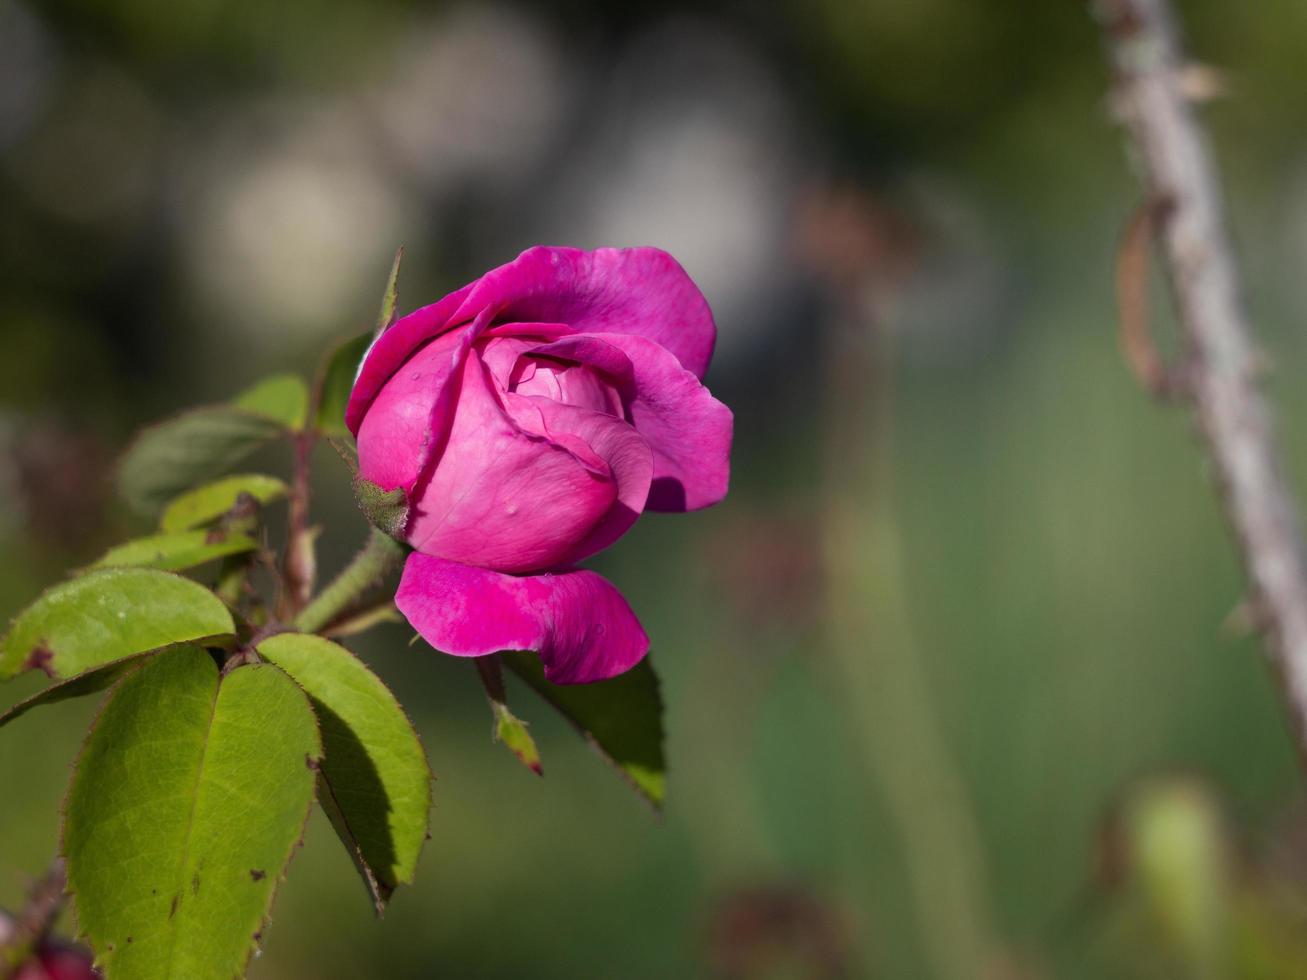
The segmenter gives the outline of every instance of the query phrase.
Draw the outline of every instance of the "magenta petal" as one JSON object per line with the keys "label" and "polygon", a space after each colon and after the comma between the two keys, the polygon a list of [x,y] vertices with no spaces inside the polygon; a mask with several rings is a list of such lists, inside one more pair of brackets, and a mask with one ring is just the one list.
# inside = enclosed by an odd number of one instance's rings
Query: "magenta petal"
{"label": "magenta petal", "polygon": [[400,487],[411,492],[442,450],[449,434],[463,370],[473,344],[489,319],[485,316],[474,323],[434,338],[409,358],[400,371],[392,375],[374,397],[356,430],[359,458],[359,475],[388,491]]}
{"label": "magenta petal", "polygon": [[346,425],[356,434],[373,399],[410,354],[423,343],[459,325],[486,315],[503,326],[494,329],[497,335],[526,334],[554,339],[567,333],[615,332],[647,337],[672,352],[682,365],[700,379],[705,374],[715,346],[716,328],[706,299],[676,260],[657,248],[601,249],[590,252],[577,249],[537,246],[436,302],[404,316],[379,336],[365,356],[346,410]]}
{"label": "magenta petal", "polygon": [[[347,405],[346,423],[351,432],[358,434],[364,415],[381,389],[404,361],[423,343],[445,332],[461,321],[450,319],[463,303],[475,284],[470,284],[434,303],[419,309],[397,320],[374,341],[364,357]],[[472,320],[475,316],[468,316],[464,322]]]}
{"label": "magenta petal", "polygon": [[416,553],[408,557],[396,596],[397,607],[417,632],[436,649],[455,656],[478,657],[504,650],[531,650],[539,653],[547,679],[558,684],[580,684],[608,679],[629,670],[646,655],[650,641],[622,594],[600,575],[584,569],[528,576],[512,576]]}
{"label": "magenta petal", "polygon": [[[618,349],[631,367],[631,380],[622,392],[631,424],[650,446],[654,459],[653,483],[645,509],[669,512],[696,510],[717,503],[726,495],[729,479],[729,458],[733,432],[733,416],[728,407],[716,400],[692,373],[684,369],[668,351],[646,338],[620,334],[597,334],[571,338],[538,350],[560,350],[570,343],[570,356],[583,361],[605,347]],[[599,370],[616,362],[606,353],[603,362],[594,365]]]}
{"label": "magenta petal", "polygon": [[[508,572],[525,572],[561,564],[609,511],[617,497],[617,488],[607,463],[580,439],[553,438],[522,428],[502,407],[489,372],[475,352],[465,363],[454,420],[443,449],[428,476],[413,489],[407,539],[419,552]],[[382,394],[387,397],[393,385],[409,376],[407,364]],[[365,420],[364,435],[377,412],[375,407]]]}
{"label": "magenta petal", "polygon": [[482,276],[454,316],[467,319],[486,308],[495,308],[497,323],[516,321],[514,331],[553,337],[558,331],[534,331],[534,323],[566,324],[577,333],[621,332],[646,338],[666,348],[696,377],[703,378],[715,347],[716,328],[706,299],[678,262],[667,253],[657,248],[599,249],[594,251],[538,246],[523,252],[517,259]]}
{"label": "magenta petal", "polygon": [[611,415],[537,396],[506,394],[504,398],[508,410],[523,428],[547,435],[552,440],[568,446],[573,438],[605,461],[616,485],[616,497],[608,511],[587,535],[567,554],[566,563],[577,562],[604,549],[617,540],[634,524],[644,509],[650,492],[654,470],[653,455],[647,442],[629,423]]}
{"label": "magenta petal", "polygon": [[628,388],[634,380],[634,368],[629,357],[620,349],[592,335],[565,337],[556,341],[532,347],[523,351],[537,358],[541,357],[576,362],[595,370],[621,390]]}

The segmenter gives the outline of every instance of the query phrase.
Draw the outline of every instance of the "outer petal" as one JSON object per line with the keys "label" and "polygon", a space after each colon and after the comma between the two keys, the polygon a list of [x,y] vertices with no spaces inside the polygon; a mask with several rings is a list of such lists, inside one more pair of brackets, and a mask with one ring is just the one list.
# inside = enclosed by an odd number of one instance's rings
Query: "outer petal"
{"label": "outer petal", "polygon": [[590,570],[569,570],[551,574],[516,577],[415,553],[407,559],[395,603],[412,626],[431,646],[454,656],[478,657],[503,650],[533,650],[539,653],[546,677],[556,684],[592,683],[621,674],[639,662],[648,652],[649,639],[625,599],[611,583]]}
{"label": "outer petal", "polygon": [[520,322],[513,325],[517,332],[531,332],[534,323],[566,324],[578,333],[616,332],[648,338],[670,351],[685,369],[701,379],[710,362],[716,339],[716,328],[706,299],[678,262],[667,253],[657,248],[601,249],[590,252],[577,249],[537,246],[522,253],[517,259],[486,274],[477,282],[458,315],[469,318],[484,308],[494,307],[496,323]]}
{"label": "outer petal", "polygon": [[[621,388],[631,423],[652,449],[654,458],[653,482],[646,509],[677,512],[704,508],[720,501],[728,491],[729,459],[733,430],[733,414],[665,349],[644,337],[619,334],[595,334],[568,338],[529,351],[535,355],[563,357],[591,365],[621,385],[624,364],[630,364],[630,375]],[[626,356],[620,360],[613,356],[617,351]]]}
{"label": "outer petal", "polygon": [[365,413],[382,388],[399,367],[420,345],[461,322],[466,322],[476,317],[470,316],[461,321],[450,319],[462,305],[473,288],[474,282],[450,294],[435,303],[421,308],[399,319],[377,337],[365,354],[347,406],[346,425],[357,437]]}
{"label": "outer petal", "polygon": [[[607,463],[580,439],[558,440],[523,429],[503,410],[486,368],[475,354],[466,361],[452,426],[443,450],[427,476],[414,487],[407,538],[417,550],[448,559],[510,572],[532,571],[562,563],[608,512],[617,499],[617,487]],[[375,409],[368,414],[363,433],[378,413]],[[408,379],[408,365],[395,379]],[[392,384],[382,394],[388,397]]]}
{"label": "outer petal", "polygon": [[553,337],[569,332],[619,332],[648,337],[672,352],[685,368],[701,379],[710,363],[717,333],[707,301],[685,271],[669,254],[657,248],[604,249],[588,252],[577,249],[537,246],[436,302],[403,317],[380,335],[366,354],[347,407],[346,424],[357,435],[364,416],[376,395],[403,363],[423,342],[488,313],[493,321],[506,326],[496,333],[525,333]]}
{"label": "outer petal", "polygon": [[360,476],[388,490],[401,486],[410,493],[443,449],[450,431],[463,371],[473,344],[489,317],[485,317],[469,325],[434,338],[409,359],[402,372],[391,376],[375,395],[355,430],[358,441]]}

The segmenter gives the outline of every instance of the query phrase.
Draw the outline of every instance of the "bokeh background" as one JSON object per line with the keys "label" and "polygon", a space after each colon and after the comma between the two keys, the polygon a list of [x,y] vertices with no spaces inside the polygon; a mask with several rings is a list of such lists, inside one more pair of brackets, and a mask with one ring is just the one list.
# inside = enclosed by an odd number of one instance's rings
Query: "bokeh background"
{"label": "bokeh background", "polygon": [[[409,0],[0,0],[0,608],[5,615],[142,523],[111,498],[112,459],[138,424],[279,370],[310,370],[324,346],[369,324],[395,247],[406,245],[400,307],[422,305],[532,244],[660,245],[678,256],[712,301],[721,334],[709,384],[738,417],[732,494],[719,508],[686,517],[651,516],[595,564],[623,588],[653,637],[668,707],[671,801],[660,821],[526,690],[514,695],[543,752],[547,778],[535,780],[492,740],[476,674],[388,627],[354,645],[395,687],[418,725],[438,776],[432,834],[418,879],[378,922],[326,822],[316,815],[281,896],[253,978],[1307,977],[1307,810],[1275,687],[1241,609],[1240,573],[1186,419],[1147,400],[1117,354],[1110,276],[1117,235],[1138,194],[1110,113],[1097,34],[1085,5],[1034,0],[847,0],[420,3]],[[1179,2],[1195,56],[1219,70],[1223,96],[1207,106],[1284,439],[1300,486],[1307,473],[1307,6],[1296,0]],[[24,717],[0,738],[0,904],[14,906],[54,852],[63,786],[93,705],[78,701]],[[317,507],[330,572],[364,534],[338,459],[319,455]],[[27,677],[0,692],[7,704],[39,686]]]}

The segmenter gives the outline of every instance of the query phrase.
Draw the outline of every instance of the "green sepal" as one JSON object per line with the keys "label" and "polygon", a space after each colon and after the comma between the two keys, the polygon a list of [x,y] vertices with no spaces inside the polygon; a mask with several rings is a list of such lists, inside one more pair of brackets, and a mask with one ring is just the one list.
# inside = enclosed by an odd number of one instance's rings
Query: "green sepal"
{"label": "green sepal", "polygon": [[401,486],[387,492],[376,484],[360,477],[354,480],[354,493],[359,506],[369,523],[387,535],[398,540],[402,539],[408,523],[409,507],[406,491]]}
{"label": "green sepal", "polygon": [[666,766],[663,747],[663,707],[658,678],[648,658],[624,674],[605,681],[580,685],[555,685],[545,679],[538,657],[531,653],[505,652],[499,655],[507,666],[567,719],[601,756],[614,766],[632,787],[658,810],[666,796]]}
{"label": "green sepal", "polygon": [[302,835],[312,801],[322,751],[314,715],[304,692],[277,667],[267,664],[240,667],[221,677],[212,657],[192,646],[151,657],[121,678],[93,727],[77,763],[65,806],[61,840],[80,929],[94,950],[104,974],[113,980],[166,980],[240,977],[261,938],[274,892]]}
{"label": "green sepal", "polygon": [[515,716],[504,702],[491,702],[494,725],[493,731],[495,740],[504,744],[522,764],[537,775],[543,776],[543,768],[541,758],[535,742],[528,729],[527,723]]}
{"label": "green sepal", "polygon": [[381,304],[376,329],[378,335],[388,329],[394,320],[398,297],[397,285],[404,252],[401,246],[396,252],[388,277]]}
{"label": "green sepal", "polygon": [[136,654],[181,643],[231,639],[236,629],[229,610],[212,592],[192,580],[166,572],[140,568],[114,568],[94,571],[52,587],[18,616],[0,644],[0,680],[35,667],[56,678],[74,676],[92,668]]}
{"label": "green sepal", "polygon": [[539,776],[544,776],[540,754],[526,722],[518,718],[508,707],[499,653],[476,658],[474,662],[486,693],[492,712],[492,737],[511,751],[523,765]]}

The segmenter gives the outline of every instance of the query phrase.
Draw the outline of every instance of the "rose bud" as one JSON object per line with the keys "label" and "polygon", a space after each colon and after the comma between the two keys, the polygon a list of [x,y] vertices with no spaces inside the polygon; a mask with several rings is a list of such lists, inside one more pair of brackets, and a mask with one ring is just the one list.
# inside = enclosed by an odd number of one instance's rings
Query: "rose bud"
{"label": "rose bud", "polygon": [[537,650],[550,681],[582,684],[615,676],[637,664],[650,641],[622,595],[600,575],[573,566],[621,538],[644,511],[689,511],[717,503],[727,491],[733,416],[700,382],[714,350],[715,327],[707,302],[676,260],[654,248],[596,250],[537,247],[439,301],[399,319],[378,337],[365,357],[348,405],[346,422],[357,437],[361,485],[373,491],[401,491],[406,510],[392,531],[415,550],[407,560],[395,603],[417,631],[437,649],[458,656],[478,657],[502,650]]}

